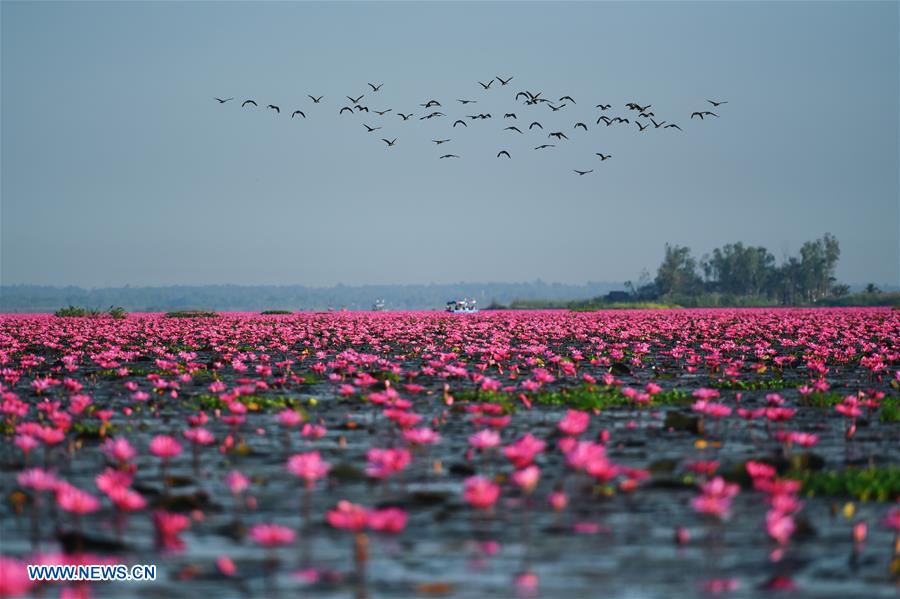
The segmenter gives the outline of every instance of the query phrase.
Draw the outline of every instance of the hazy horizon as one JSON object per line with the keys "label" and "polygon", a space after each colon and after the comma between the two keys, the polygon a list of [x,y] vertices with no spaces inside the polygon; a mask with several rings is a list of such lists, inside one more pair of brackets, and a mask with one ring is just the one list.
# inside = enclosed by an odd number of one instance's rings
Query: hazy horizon
{"label": "hazy horizon", "polygon": [[[692,247],[695,258],[731,241],[766,246],[778,259],[830,231],[842,244],[836,278],[851,284],[900,285],[900,57],[900,10],[897,3],[592,3],[2,3],[2,188],[0,192],[0,283],[93,287],[219,284],[336,286],[546,281],[568,284],[637,280],[643,268],[654,273],[666,242]],[[626,116],[629,101],[651,103],[661,119],[678,123],[685,132],[595,126],[598,102],[614,104],[608,114]],[[578,101],[559,112],[514,102],[515,93],[526,89]],[[394,109],[386,115],[338,116],[348,94],[364,94],[371,109]],[[711,108],[706,99],[726,99],[718,119],[690,120],[691,111]],[[447,117],[421,122],[421,102],[439,98]],[[572,138],[552,151],[533,151],[555,129]],[[453,119],[485,110],[495,118],[452,129]],[[524,128],[535,119],[546,129],[521,136],[501,129],[511,124]],[[476,81],[513,75],[510,85],[483,91]],[[259,109],[240,109],[247,97],[258,101]],[[456,98],[475,98],[479,103],[462,108]],[[438,160],[446,147],[461,159]],[[572,131],[575,121],[587,122],[588,132]],[[501,148],[511,151],[511,161],[494,157]],[[407,123],[395,116],[400,111],[417,114]],[[282,106],[280,116],[264,108],[269,102]],[[612,153],[613,159],[600,163],[594,152]],[[586,177],[574,176],[573,168],[595,170]],[[384,127],[367,135],[361,123]],[[506,111],[519,113],[516,121],[499,118]],[[389,150],[380,137],[399,138]],[[430,139],[453,138],[437,148]],[[236,98],[220,106],[212,97]],[[326,96],[314,105],[306,94]],[[385,83],[373,94],[367,83]],[[299,108],[308,118],[289,118]]]}

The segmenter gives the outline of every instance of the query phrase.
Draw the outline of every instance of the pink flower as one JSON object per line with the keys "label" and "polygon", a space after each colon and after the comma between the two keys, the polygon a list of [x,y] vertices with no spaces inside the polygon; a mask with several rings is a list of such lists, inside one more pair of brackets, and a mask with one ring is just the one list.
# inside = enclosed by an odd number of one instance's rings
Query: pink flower
{"label": "pink flower", "polygon": [[190,521],[188,517],[182,514],[161,511],[153,512],[153,522],[157,536],[157,543],[163,548],[167,550],[178,551],[184,548],[184,541],[178,536],[181,532],[188,528]]}
{"label": "pink flower", "polygon": [[207,429],[200,427],[192,428],[186,430],[182,433],[185,438],[196,445],[209,445],[215,442],[215,439],[212,433]]}
{"label": "pink flower", "polygon": [[120,462],[128,462],[136,456],[137,452],[127,439],[123,437],[108,438],[103,444],[101,448],[104,453],[109,459]]}
{"label": "pink flower", "polygon": [[590,416],[588,413],[575,410],[568,410],[567,414],[558,424],[558,428],[563,434],[575,437],[581,435],[588,427],[590,420]]}
{"label": "pink flower", "polygon": [[216,563],[218,569],[224,576],[229,577],[234,576],[237,570],[235,565],[231,558],[224,555],[217,558]]}
{"label": "pink flower", "polygon": [[25,594],[31,589],[34,584],[29,578],[27,571],[26,564],[18,560],[0,555],[0,597],[17,597]]}
{"label": "pink flower", "polygon": [[492,429],[483,429],[469,437],[469,444],[475,448],[481,450],[497,447],[500,443],[500,436],[498,432]]}
{"label": "pink flower", "polygon": [[146,508],[146,502],[140,494],[128,487],[112,487],[107,493],[108,496],[115,506],[121,511],[127,512],[140,510]]}
{"label": "pink flower", "polygon": [[293,455],[288,459],[287,466],[287,470],[294,475],[305,480],[307,484],[311,484],[327,475],[330,469],[330,464],[322,460],[319,451]]}
{"label": "pink flower", "polygon": [[766,525],[768,534],[781,545],[786,544],[796,528],[792,517],[777,510],[769,510],[766,515]]}
{"label": "pink flower", "polygon": [[367,526],[368,520],[368,513],[366,509],[361,506],[343,500],[338,502],[336,508],[327,512],[326,517],[327,522],[333,527],[346,530],[357,531],[363,530]]}
{"label": "pink flower", "polygon": [[373,478],[386,478],[403,470],[411,462],[411,455],[409,450],[403,448],[391,449],[370,448],[367,453],[368,464],[366,468],[366,473]]}
{"label": "pink flower", "polygon": [[71,485],[66,484],[58,486],[56,499],[59,507],[68,512],[79,515],[82,515],[96,511],[100,508],[100,501],[94,496]]}
{"label": "pink flower", "polygon": [[286,527],[274,524],[260,524],[253,527],[250,531],[251,538],[258,544],[264,547],[273,547],[287,545],[293,542],[295,538],[294,531]]}
{"label": "pink flower", "polygon": [[467,502],[474,507],[480,509],[488,509],[492,507],[499,497],[500,493],[500,487],[482,476],[474,476],[466,479],[464,483],[464,497]]}
{"label": "pink flower", "polygon": [[529,433],[527,433],[516,442],[503,449],[504,453],[516,468],[522,468],[530,464],[533,460],[535,456],[543,451],[545,447],[545,442],[538,439]]}
{"label": "pink flower", "polygon": [[374,530],[392,533],[399,533],[405,528],[407,521],[407,514],[404,510],[397,508],[385,508],[387,509],[375,510],[368,513],[368,526]]}
{"label": "pink flower", "polygon": [[59,484],[59,480],[52,474],[40,468],[33,468],[20,472],[17,476],[17,481],[22,487],[29,488],[39,491],[48,491],[55,490]]}
{"label": "pink flower", "polygon": [[236,470],[232,470],[226,477],[226,483],[234,495],[240,494],[249,487],[249,479],[240,472]]}
{"label": "pink flower", "polygon": [[560,491],[556,491],[551,493],[549,497],[549,502],[552,508],[556,511],[561,511],[567,507],[568,503],[568,497],[564,492]]}
{"label": "pink flower", "polygon": [[536,465],[531,465],[520,470],[515,471],[512,476],[513,481],[526,493],[531,493],[538,484],[540,477],[540,470]]}
{"label": "pink flower", "polygon": [[303,427],[300,434],[304,437],[311,438],[317,440],[323,437],[327,432],[326,427],[319,425],[315,425],[310,423],[306,423]]}
{"label": "pink flower", "polygon": [[95,477],[95,481],[98,488],[103,492],[109,494],[112,489],[117,488],[126,488],[130,486],[132,482],[133,475],[124,471],[106,468],[103,472]]}
{"label": "pink flower", "polygon": [[151,453],[160,458],[166,460],[179,455],[182,451],[182,447],[177,440],[170,436],[164,435],[158,435],[151,440],[150,447]]}
{"label": "pink flower", "polygon": [[748,461],[745,465],[748,474],[753,478],[774,478],[776,472],[775,468],[765,463],[752,461]]}
{"label": "pink flower", "polygon": [[280,425],[287,427],[296,427],[303,423],[303,415],[295,410],[287,408],[278,413],[277,418]]}
{"label": "pink flower", "polygon": [[408,429],[403,432],[403,438],[409,443],[418,445],[433,444],[439,442],[441,438],[440,434],[429,428],[422,428]]}

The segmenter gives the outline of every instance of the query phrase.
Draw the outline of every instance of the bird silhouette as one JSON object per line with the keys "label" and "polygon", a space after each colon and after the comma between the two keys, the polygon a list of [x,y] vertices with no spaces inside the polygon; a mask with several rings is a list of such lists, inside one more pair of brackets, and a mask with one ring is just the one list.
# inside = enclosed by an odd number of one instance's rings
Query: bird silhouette
{"label": "bird silhouette", "polygon": [[342,114],[345,110],[351,113],[352,114],[353,113],[353,109],[349,107],[345,106],[340,109],[339,114]]}
{"label": "bird silhouette", "polygon": [[420,104],[420,106],[427,108],[428,108],[435,106],[441,106],[441,105],[438,101],[434,100],[430,100],[424,104]]}
{"label": "bird silhouette", "polygon": [[517,119],[517,117],[515,113],[505,113],[503,118],[510,118]]}
{"label": "bird silhouette", "polygon": [[314,103],[318,104],[322,100],[324,96],[322,96],[316,97],[308,94],[308,96]]}
{"label": "bird silhouette", "polygon": [[273,104],[269,104],[267,107],[267,108],[272,109],[276,111],[276,113],[280,114],[280,108],[277,106]]}
{"label": "bird silhouette", "polygon": [[454,128],[459,124],[463,125],[463,126],[467,127],[467,122],[466,124],[464,120],[458,119],[453,123],[452,127],[454,127]]}
{"label": "bird silhouette", "polygon": [[254,106],[258,106],[256,102],[253,100],[247,100],[242,103],[242,107],[244,107],[248,104],[253,104]]}
{"label": "bird silhouette", "polygon": [[557,101],[561,102],[564,100],[568,100],[574,104],[576,104],[576,103],[572,97],[567,95],[562,97]]}
{"label": "bird silhouette", "polygon": [[607,160],[613,156],[611,155],[605,155],[601,153],[595,153],[599,158],[600,156],[600,160],[603,161]]}
{"label": "bird silhouette", "polygon": [[586,132],[587,130],[587,128],[585,124],[581,122],[577,122],[574,126],[573,128],[575,128],[582,127]]}
{"label": "bird silhouette", "polygon": [[438,145],[451,141],[451,139],[442,139],[438,140],[431,140]]}
{"label": "bird silhouette", "polygon": [[718,118],[718,115],[712,112],[708,111],[696,111],[698,112],[694,112],[690,115],[693,120],[694,116],[698,116],[703,120],[705,115],[706,116],[713,116],[717,118]]}
{"label": "bird silhouette", "polygon": [[291,118],[299,114],[300,115],[304,118],[306,118],[306,117],[305,113],[300,110],[296,110],[292,113]]}
{"label": "bird silhouette", "polygon": [[378,84],[377,86],[371,83],[368,83],[368,85],[372,88],[373,92],[378,92],[383,85],[383,82],[382,84]]}
{"label": "bird silhouette", "polygon": [[572,170],[580,176],[582,176],[593,172],[593,169],[585,171],[582,171],[575,169]]}
{"label": "bird silhouette", "polygon": [[383,116],[392,110],[390,108],[383,111],[373,110],[374,113],[380,115],[378,116]]}
{"label": "bird silhouette", "polygon": [[511,158],[511,157],[507,150],[503,150],[499,152],[498,151],[497,157],[498,159],[501,155],[505,155],[507,158]]}
{"label": "bird silhouette", "polygon": [[414,115],[411,112],[410,114],[398,113],[398,117],[399,115],[404,121],[409,120],[410,117]]}
{"label": "bird silhouette", "polygon": [[349,101],[353,104],[358,104],[364,96],[364,94],[355,99],[349,96],[346,96]]}
{"label": "bird silhouette", "polygon": [[363,123],[367,130],[370,133],[375,131],[381,129],[381,127],[371,127],[364,123]]}
{"label": "bird silhouette", "polygon": [[728,103],[728,101],[718,101],[708,100],[707,98],[707,102],[709,102],[713,107],[717,107],[723,104]]}
{"label": "bird silhouette", "polygon": [[459,158],[459,156],[454,154],[446,154],[439,157],[440,159],[451,158]]}
{"label": "bird silhouette", "polygon": [[568,137],[562,132],[553,132],[549,134],[548,133],[548,137],[555,137],[559,140],[563,139],[564,138],[568,140]]}
{"label": "bird silhouette", "polygon": [[533,148],[536,150],[544,149],[549,148],[553,148],[557,147],[553,144],[543,144]]}
{"label": "bird silhouette", "polygon": [[234,99],[233,97],[225,99],[221,99],[221,98],[216,97],[214,98],[218,103],[223,104],[229,101]]}
{"label": "bird silhouette", "polygon": [[655,128],[659,128],[663,126],[666,122],[667,121],[663,121],[659,123],[658,123],[653,119],[651,118],[650,120],[653,124]]}
{"label": "bird silhouette", "polygon": [[543,129],[542,125],[538,122],[534,121],[536,122],[532,122],[529,126],[529,130],[530,130],[535,126],[540,127],[538,128]]}
{"label": "bird silhouette", "polygon": [[610,108],[612,106],[609,104],[599,104],[595,107],[604,111]]}
{"label": "bird silhouette", "polygon": [[616,122],[630,124],[630,123],[629,119],[620,117],[616,117],[612,119],[612,122]]}
{"label": "bird silhouette", "polygon": [[641,112],[639,115],[640,117],[645,118],[650,118],[656,115],[655,114],[654,112],[646,112],[648,113]]}
{"label": "bird silhouette", "polygon": [[682,130],[678,125],[673,123],[674,124],[669,124],[664,127],[666,129],[671,128],[675,128],[679,130],[679,131],[683,131]]}
{"label": "bird silhouette", "polygon": [[363,112],[364,111],[368,113],[370,111],[369,110],[367,106],[358,105],[358,104],[353,107],[359,112]]}
{"label": "bird silhouette", "polygon": [[501,86],[505,86],[514,78],[511,76],[505,80],[498,76],[496,78],[501,84]]}
{"label": "bird silhouette", "polygon": [[486,84],[479,81],[478,83],[482,86],[484,90],[488,90],[493,82],[494,80],[492,79]]}
{"label": "bird silhouette", "polygon": [[389,146],[387,147],[392,147],[394,146],[396,141],[397,141],[397,138],[393,139],[395,140],[390,141],[386,139],[382,138],[382,142],[383,141]]}
{"label": "bird silhouette", "polygon": [[643,132],[643,131],[649,127],[649,125],[642,125],[640,122],[636,121],[635,120],[635,124],[639,127],[639,131]]}
{"label": "bird silhouette", "polygon": [[565,107],[567,104],[563,104],[557,107],[550,103],[549,106],[551,109],[551,110],[555,112],[561,110],[561,108]]}
{"label": "bird silhouette", "polygon": [[531,99],[531,96],[529,92],[525,91],[521,91],[516,94],[515,99],[516,100],[518,100],[520,96],[524,96],[527,100]]}
{"label": "bird silhouette", "polygon": [[464,99],[458,99],[457,101],[463,104],[464,105],[471,103],[476,103],[477,101],[470,100]]}
{"label": "bird silhouette", "polygon": [[604,121],[608,127],[611,123],[611,119],[609,117],[605,116],[601,116],[597,119],[596,124],[600,124],[601,121]]}
{"label": "bird silhouette", "polygon": [[514,126],[510,126],[508,127],[507,127],[503,130],[510,130],[515,131],[521,134],[524,133],[516,127]]}
{"label": "bird silhouette", "polygon": [[424,120],[442,116],[445,116],[443,112],[436,111],[422,117],[420,117],[420,120]]}

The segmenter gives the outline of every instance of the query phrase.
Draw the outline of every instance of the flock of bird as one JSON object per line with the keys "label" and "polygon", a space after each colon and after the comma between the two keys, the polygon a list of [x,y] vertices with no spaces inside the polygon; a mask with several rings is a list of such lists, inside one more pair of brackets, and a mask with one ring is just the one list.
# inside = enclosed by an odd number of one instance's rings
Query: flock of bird
{"label": "flock of bird", "polygon": [[[628,126],[634,124],[639,134],[651,129],[672,129],[682,132],[682,128],[676,123],[663,120],[652,110],[652,105],[632,101],[624,105],[629,112],[622,116],[610,116],[606,113],[614,107],[609,103],[598,103],[594,108],[600,112],[596,116],[594,127]],[[535,107],[546,106],[552,115],[578,103],[571,95],[564,95],[555,101],[542,97],[544,92],[534,93],[528,90],[521,90],[513,98],[531,111],[526,131],[533,135],[533,129],[539,129],[542,134],[545,128],[534,111]],[[355,97],[349,95],[345,96],[347,103],[340,107],[337,115],[376,115],[380,120],[393,112],[392,108],[377,110],[362,103],[368,93],[377,94],[385,84],[368,83],[370,90]],[[438,100],[430,99],[419,104],[422,114],[395,112],[403,123],[416,116],[421,121],[444,118],[449,121],[448,115],[440,109],[448,110]],[[478,114],[466,114],[454,119],[449,129],[455,130],[459,127],[468,128],[469,122],[482,121],[494,118],[491,113],[472,111]],[[570,139],[564,131],[550,131],[545,139],[555,139],[554,143],[544,142],[533,146],[535,151],[549,150]],[[514,77],[503,78],[498,76],[485,82],[477,81],[482,93],[489,92],[496,81],[500,87],[508,86]],[[707,117],[720,118],[717,113],[704,109],[691,112],[690,120],[698,118],[702,121]],[[516,112],[504,112],[501,119],[505,122],[520,122]],[[527,134],[518,125],[508,125],[501,130],[520,135]],[[366,132],[370,134],[383,129],[383,125],[372,125],[362,122]],[[254,99],[246,99],[240,104],[243,109],[260,107]],[[397,146],[398,138],[381,137],[388,149]],[[496,158],[512,159],[511,151],[501,148],[496,154]],[[588,132],[588,124],[578,120],[572,127],[573,132],[579,129]],[[307,98],[315,105],[320,104],[325,96],[308,94]],[[611,153],[595,152],[597,158],[601,163],[613,157]],[[306,111],[299,109],[291,111],[291,119],[296,117],[307,118]],[[594,168],[586,169],[572,169],[579,177],[593,173]],[[707,100],[713,109],[729,103],[725,100]],[[281,106],[269,103],[265,108],[280,116]],[[461,155],[453,153],[439,154],[438,159],[458,159]],[[455,99],[463,107],[479,102],[473,99]],[[437,146],[452,142],[451,137],[431,140]],[[225,104],[236,99],[214,97],[219,104]]]}

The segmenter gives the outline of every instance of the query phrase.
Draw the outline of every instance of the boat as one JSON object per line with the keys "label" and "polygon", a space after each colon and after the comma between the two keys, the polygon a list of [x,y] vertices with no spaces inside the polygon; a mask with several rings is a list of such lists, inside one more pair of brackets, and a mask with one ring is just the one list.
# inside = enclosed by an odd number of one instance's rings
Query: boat
{"label": "boat", "polygon": [[445,310],[449,313],[478,313],[477,303],[475,299],[470,300],[464,299],[448,301]]}
{"label": "boat", "polygon": [[372,311],[386,311],[386,303],[384,299],[377,299],[373,304]]}

